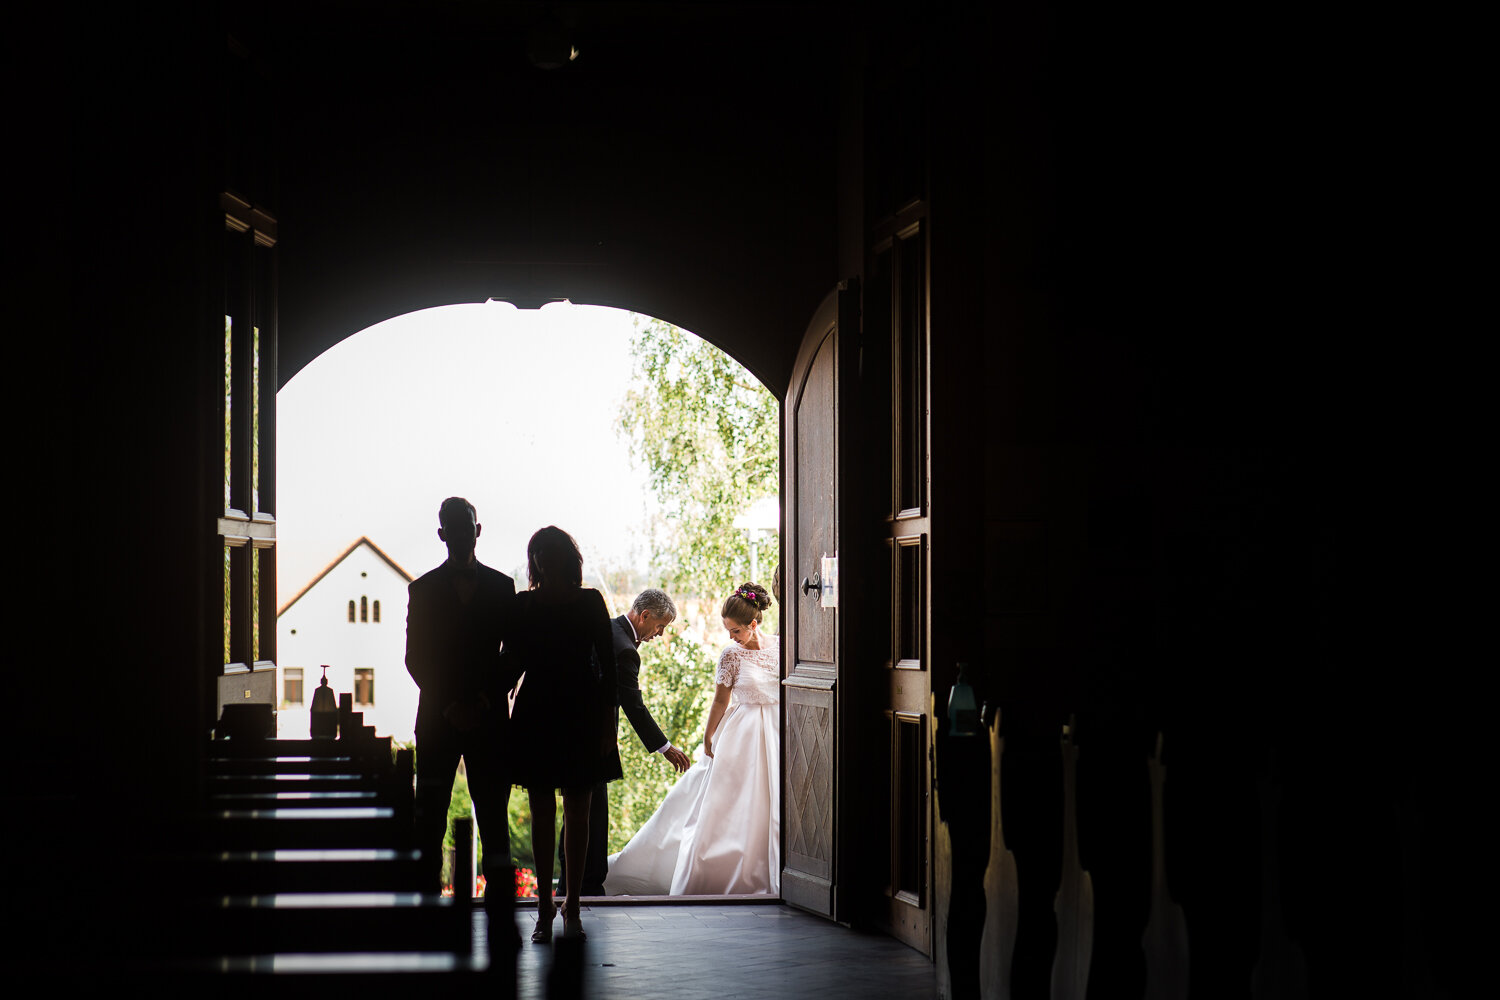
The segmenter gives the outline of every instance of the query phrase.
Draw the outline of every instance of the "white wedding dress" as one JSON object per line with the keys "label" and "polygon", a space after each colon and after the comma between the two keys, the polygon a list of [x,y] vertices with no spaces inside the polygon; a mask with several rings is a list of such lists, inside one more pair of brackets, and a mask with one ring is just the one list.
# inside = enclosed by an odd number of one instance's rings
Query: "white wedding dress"
{"label": "white wedding dress", "polygon": [[655,813],[618,854],[610,856],[604,887],[608,895],[713,895],[778,893],[780,868],[779,834],[780,660],[779,637],[762,633],[760,650],[751,650],[732,644],[721,652],[715,682],[732,688],[731,702],[713,738],[714,757],[703,756],[675,783]]}

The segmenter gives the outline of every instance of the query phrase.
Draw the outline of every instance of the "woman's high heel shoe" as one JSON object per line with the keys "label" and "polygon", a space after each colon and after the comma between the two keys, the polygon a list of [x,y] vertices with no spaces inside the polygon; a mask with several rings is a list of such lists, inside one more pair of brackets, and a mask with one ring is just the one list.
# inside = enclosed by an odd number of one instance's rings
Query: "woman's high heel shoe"
{"label": "woman's high heel shoe", "polygon": [[563,919],[563,927],[562,938],[567,939],[586,939],[587,935],[582,927],[580,914],[576,911],[570,914],[564,910]]}
{"label": "woman's high heel shoe", "polygon": [[[539,916],[536,922],[534,931],[531,936],[531,942],[541,944],[550,944],[553,939],[553,922],[559,908],[555,903],[545,921]],[[565,936],[566,934],[566,922],[565,924]]]}

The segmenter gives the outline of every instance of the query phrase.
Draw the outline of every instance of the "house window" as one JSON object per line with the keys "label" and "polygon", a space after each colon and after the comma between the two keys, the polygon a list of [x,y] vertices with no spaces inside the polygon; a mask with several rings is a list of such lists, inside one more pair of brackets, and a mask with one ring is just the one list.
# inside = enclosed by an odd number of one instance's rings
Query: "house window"
{"label": "house window", "polygon": [[373,602],[373,623],[380,623],[380,602],[378,599]]}
{"label": "house window", "polygon": [[360,621],[363,623],[368,623],[369,617],[368,599],[365,595],[360,598]]}
{"label": "house window", "polygon": [[356,623],[356,607],[355,603],[352,599],[348,602],[347,619],[349,623]]}
{"label": "house window", "polygon": [[353,700],[356,705],[365,706],[374,706],[374,673],[373,668],[356,668],[354,672],[354,685]]}
{"label": "house window", "polygon": [[283,669],[283,701],[286,706],[299,706],[303,704],[303,669],[288,667]]}

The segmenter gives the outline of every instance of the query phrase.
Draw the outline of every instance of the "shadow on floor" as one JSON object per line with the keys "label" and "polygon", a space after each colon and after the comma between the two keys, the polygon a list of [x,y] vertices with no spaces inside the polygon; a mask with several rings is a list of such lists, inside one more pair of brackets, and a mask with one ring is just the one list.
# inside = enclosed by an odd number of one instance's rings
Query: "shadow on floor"
{"label": "shadow on floor", "polygon": [[[702,997],[783,1000],[853,996],[866,1000],[933,996],[935,986],[934,967],[927,957],[888,936],[848,929],[781,904],[747,905],[700,905],[585,906],[582,916],[588,937],[584,950],[582,996],[630,998],[634,1000],[685,1000]],[[518,907],[516,921],[524,943],[518,956],[517,995],[522,1000],[544,1000],[555,947],[529,943],[535,913]],[[554,921],[554,932],[561,934],[561,918]]]}

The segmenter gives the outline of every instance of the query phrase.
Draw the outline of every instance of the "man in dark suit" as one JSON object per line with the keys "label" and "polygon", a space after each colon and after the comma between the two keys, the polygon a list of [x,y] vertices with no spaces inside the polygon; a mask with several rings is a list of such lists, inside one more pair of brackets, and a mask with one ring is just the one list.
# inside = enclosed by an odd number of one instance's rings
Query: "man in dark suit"
{"label": "man in dark suit", "polygon": [[448,548],[448,560],[409,585],[406,667],[421,690],[415,728],[417,783],[415,833],[430,892],[441,890],[442,851],[452,786],[460,756],[464,759],[470,793],[490,858],[504,866],[510,862],[507,810],[509,791],[506,692],[516,683],[504,667],[501,649],[506,623],[515,599],[514,581],[508,576],[478,562],[473,551],[481,530],[473,505],[463,498],[451,497],[440,506],[438,535]]}
{"label": "man in dark suit", "polygon": [[[676,605],[663,590],[647,589],[636,597],[629,612],[612,621],[613,645],[617,671],[618,708],[622,709],[647,751],[662,754],[679,773],[688,769],[692,762],[683,751],[673,746],[656,723],[644,703],[639,686],[640,659],[637,647],[659,636],[676,617]],[[607,783],[594,786],[590,809],[590,827],[582,890],[583,895],[604,895],[603,883],[608,871],[608,812]],[[559,880],[566,878],[559,850]]]}

